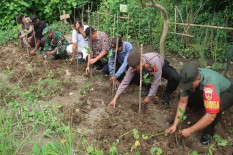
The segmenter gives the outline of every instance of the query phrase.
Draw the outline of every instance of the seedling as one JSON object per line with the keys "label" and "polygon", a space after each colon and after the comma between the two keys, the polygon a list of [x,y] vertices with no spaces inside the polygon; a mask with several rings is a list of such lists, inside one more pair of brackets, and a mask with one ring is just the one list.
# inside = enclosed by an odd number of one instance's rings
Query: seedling
{"label": "seedling", "polygon": [[[162,149],[157,147],[154,147],[150,149],[150,153],[153,155],[156,153],[156,154],[157,155],[161,155],[163,153]],[[158,152],[156,152],[156,151],[157,151]]]}
{"label": "seedling", "polygon": [[179,131],[181,131],[181,129],[183,121],[187,119],[187,118],[186,114],[185,116],[181,108],[179,108],[179,110],[180,116],[177,117],[180,121]]}
{"label": "seedling", "polygon": [[116,144],[117,143],[113,142],[112,146],[109,151],[110,155],[117,155],[118,154],[116,146]]}
{"label": "seedling", "polygon": [[189,155],[198,155],[197,151],[194,151],[194,152]]}

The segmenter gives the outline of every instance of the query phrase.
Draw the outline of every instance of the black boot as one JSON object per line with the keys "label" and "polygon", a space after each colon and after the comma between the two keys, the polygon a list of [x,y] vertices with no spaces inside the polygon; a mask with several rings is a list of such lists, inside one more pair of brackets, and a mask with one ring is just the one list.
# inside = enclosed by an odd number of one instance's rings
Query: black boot
{"label": "black boot", "polygon": [[168,106],[170,105],[169,96],[171,95],[167,92],[164,92],[162,99],[162,104]]}
{"label": "black boot", "polygon": [[200,140],[201,144],[206,145],[207,145],[211,142],[212,136],[208,134],[203,134]]}

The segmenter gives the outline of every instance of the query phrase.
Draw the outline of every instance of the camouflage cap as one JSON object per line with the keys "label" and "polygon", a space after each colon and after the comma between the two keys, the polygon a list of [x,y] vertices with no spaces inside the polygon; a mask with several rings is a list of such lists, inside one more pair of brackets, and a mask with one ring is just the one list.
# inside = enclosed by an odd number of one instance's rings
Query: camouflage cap
{"label": "camouflage cap", "polygon": [[134,67],[138,65],[140,62],[140,53],[138,52],[132,52],[128,55],[127,62],[130,67]]}
{"label": "camouflage cap", "polygon": [[48,37],[48,35],[51,30],[49,27],[45,27],[43,30],[42,34],[44,35],[42,36]]}
{"label": "camouflage cap", "polygon": [[193,83],[198,76],[199,74],[198,68],[193,64],[192,63],[188,63],[184,65],[180,73],[181,77],[180,88],[184,90],[184,91],[190,88],[191,88],[192,83]]}

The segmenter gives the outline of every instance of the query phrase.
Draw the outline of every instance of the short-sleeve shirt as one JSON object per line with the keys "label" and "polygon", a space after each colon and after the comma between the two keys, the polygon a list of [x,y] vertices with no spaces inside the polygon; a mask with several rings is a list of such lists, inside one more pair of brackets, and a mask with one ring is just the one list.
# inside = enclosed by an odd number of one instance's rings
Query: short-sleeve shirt
{"label": "short-sleeve shirt", "polygon": [[[72,42],[74,43],[78,43],[78,46],[83,47],[88,47],[88,41],[85,41],[85,40],[81,34],[79,33],[74,29],[73,28],[72,35]],[[85,30],[88,26],[86,25],[84,25],[84,32]]]}
{"label": "short-sleeve shirt", "polygon": [[25,21],[24,25],[22,22],[20,30],[21,34],[26,34],[24,33],[28,34],[33,31],[33,25],[29,25],[30,19],[31,18],[25,18],[26,23]]}
{"label": "short-sleeve shirt", "polygon": [[92,42],[93,57],[95,58],[96,57],[101,53],[105,51],[109,51],[110,47],[110,43],[108,35],[105,32],[97,31],[97,38],[95,42]]}
{"label": "short-sleeve shirt", "polygon": [[39,24],[38,22],[37,26],[34,27],[35,35],[36,38],[40,40],[41,40],[42,37],[43,39],[42,31],[43,33],[43,29],[47,26],[46,25],[43,21],[39,20]]}
{"label": "short-sleeve shirt", "polygon": [[[226,78],[220,74],[210,69],[202,68],[198,68],[201,78],[201,80],[199,85],[196,89],[196,93],[197,93],[203,98],[204,102],[205,109],[207,113],[218,113],[220,109],[220,93],[227,91],[230,87],[231,86],[231,82]],[[180,90],[180,96],[183,97],[187,97],[192,90],[190,89],[184,91],[182,90]]]}

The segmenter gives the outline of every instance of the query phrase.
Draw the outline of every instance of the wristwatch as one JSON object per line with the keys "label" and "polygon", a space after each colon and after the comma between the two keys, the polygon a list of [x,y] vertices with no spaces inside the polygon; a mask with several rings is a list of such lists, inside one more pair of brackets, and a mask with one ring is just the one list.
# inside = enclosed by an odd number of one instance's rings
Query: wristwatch
{"label": "wristwatch", "polygon": [[152,96],[148,96],[150,99],[150,101],[153,97]]}

